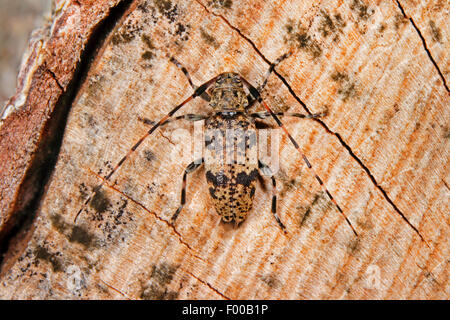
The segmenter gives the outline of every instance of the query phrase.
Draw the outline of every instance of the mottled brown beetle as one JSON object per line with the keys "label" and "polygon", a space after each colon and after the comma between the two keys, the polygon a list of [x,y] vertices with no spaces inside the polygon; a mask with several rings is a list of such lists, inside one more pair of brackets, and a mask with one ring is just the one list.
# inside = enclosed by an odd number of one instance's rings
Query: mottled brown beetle
{"label": "mottled brown beetle", "polygon": [[[186,201],[186,179],[188,175],[204,164],[210,194],[216,210],[224,222],[234,222],[238,224],[245,219],[252,206],[256,185],[256,181],[261,172],[272,179],[272,212],[281,229],[285,232],[285,227],[278,217],[276,210],[276,181],[268,166],[260,161],[252,162],[247,158],[241,163],[226,163],[218,160],[219,156],[216,149],[211,147],[214,137],[214,132],[218,130],[223,134],[227,130],[232,129],[240,132],[239,136],[234,134],[231,138],[235,140],[241,140],[244,152],[255,147],[256,141],[254,134],[256,128],[254,120],[272,117],[288,137],[294,146],[300,153],[306,165],[313,173],[323,190],[341,213],[355,234],[358,235],[350,222],[323,183],[321,178],[315,173],[310,162],[300,149],[298,144],[285,128],[278,117],[289,116],[300,118],[317,118],[324,114],[274,113],[262,99],[260,93],[265,86],[269,77],[276,65],[291,55],[288,53],[277,59],[270,67],[262,84],[257,89],[245,79],[238,74],[229,72],[220,74],[198,87],[194,85],[188,72],[175,58],[169,59],[184,73],[194,90],[193,94],[173,109],[158,122],[153,124],[150,130],[134,144],[128,152],[105,177],[100,185],[96,186],[75,217],[75,221],[93,197],[143,141],[159,127],[164,125],[171,121],[183,119],[191,121],[205,120],[205,157],[213,160],[198,159],[187,166],[183,175],[180,205],[171,218],[171,223],[174,224]],[[183,115],[172,118],[172,116],[188,102],[199,96],[208,101],[215,114],[211,116],[192,114]],[[255,113],[248,112],[256,101],[261,103],[267,111]]]}

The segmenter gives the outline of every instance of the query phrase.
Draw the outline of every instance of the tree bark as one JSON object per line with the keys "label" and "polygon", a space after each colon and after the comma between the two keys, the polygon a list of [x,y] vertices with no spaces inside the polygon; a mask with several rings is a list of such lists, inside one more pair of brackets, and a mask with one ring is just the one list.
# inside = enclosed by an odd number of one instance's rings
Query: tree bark
{"label": "tree bark", "polygon": [[[448,8],[444,2],[422,1],[274,1],[190,0],[78,1],[57,1],[52,24],[30,43],[29,53],[20,73],[17,94],[10,100],[0,128],[1,219],[0,236],[2,254],[0,298],[7,299],[448,299],[449,198],[448,157],[449,129],[448,51]],[[184,65],[198,86],[224,71],[237,72],[255,86],[261,83],[271,63],[286,52],[294,53],[275,68],[262,95],[274,110],[308,114],[326,111],[327,115],[319,119],[281,119],[357,232],[357,237],[322,189],[286,136],[281,137],[279,154],[280,168],[277,174],[278,214],[288,230],[284,235],[271,213],[271,183],[262,181],[247,219],[238,227],[220,222],[210,199],[204,169],[187,176],[186,204],[173,227],[169,220],[179,205],[183,172],[192,159],[194,124],[180,119],[157,130],[130,155],[84,208],[83,202],[143,135],[161,118],[194,92],[182,71],[169,61],[172,56]],[[212,109],[198,97],[175,114],[211,114]],[[79,208],[85,209],[74,223]],[[264,111],[258,103],[253,110]]]}

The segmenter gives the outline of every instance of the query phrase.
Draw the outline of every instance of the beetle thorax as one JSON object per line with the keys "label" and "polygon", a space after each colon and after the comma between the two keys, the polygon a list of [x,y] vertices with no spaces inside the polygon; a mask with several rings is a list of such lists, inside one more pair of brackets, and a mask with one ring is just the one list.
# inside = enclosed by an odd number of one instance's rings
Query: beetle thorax
{"label": "beetle thorax", "polygon": [[241,80],[239,75],[235,73],[224,73],[219,75],[210,93],[211,97],[210,106],[214,109],[220,111],[244,111],[244,110],[248,103],[247,95],[242,84]]}

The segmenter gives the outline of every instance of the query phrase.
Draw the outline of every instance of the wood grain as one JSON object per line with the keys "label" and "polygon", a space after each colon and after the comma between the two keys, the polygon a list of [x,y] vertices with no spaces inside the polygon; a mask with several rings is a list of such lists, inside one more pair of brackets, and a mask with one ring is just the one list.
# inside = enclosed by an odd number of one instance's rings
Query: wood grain
{"label": "wood grain", "polygon": [[[448,74],[448,6],[431,1],[400,2],[394,1],[194,1],[155,0],[133,2],[100,48],[72,104],[56,166],[47,185],[25,245],[1,268],[0,297],[5,299],[72,298],[95,299],[448,299],[449,171],[449,92],[444,83]],[[329,111],[321,120],[283,120],[359,234],[357,238],[339,213],[322,193],[318,184],[286,137],[282,137],[278,178],[278,212],[288,231],[283,235],[271,213],[270,181],[256,191],[255,206],[244,223],[237,228],[220,222],[208,194],[203,170],[188,177],[186,205],[173,228],[168,222],[179,203],[183,170],[193,160],[183,156],[182,149],[192,144],[193,124],[181,121],[157,131],[139,147],[95,197],[75,225],[73,219],[89,193],[149,128],[141,119],[160,120],[169,110],[193,93],[182,72],[168,61],[171,55],[188,68],[197,86],[224,71],[236,71],[256,86],[261,82],[271,62],[291,49],[293,53],[270,78],[263,97],[274,110],[307,113]],[[205,101],[196,100],[177,113],[211,113]],[[62,88],[71,79],[70,70],[54,67]],[[55,62],[74,64],[60,49]]]}

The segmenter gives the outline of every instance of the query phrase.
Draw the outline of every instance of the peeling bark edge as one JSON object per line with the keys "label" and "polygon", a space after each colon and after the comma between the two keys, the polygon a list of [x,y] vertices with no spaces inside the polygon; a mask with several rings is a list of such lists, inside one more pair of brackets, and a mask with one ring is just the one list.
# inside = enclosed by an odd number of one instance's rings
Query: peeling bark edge
{"label": "peeling bark edge", "polygon": [[[22,247],[32,229],[42,198],[45,193],[48,182],[53,172],[60,150],[67,120],[73,102],[76,98],[80,87],[84,83],[95,57],[112,31],[116,28],[118,23],[127,13],[134,0],[123,0],[115,6],[110,8],[109,12],[104,19],[100,21],[93,28],[83,50],[71,80],[66,88],[58,98],[53,111],[42,130],[42,136],[18,191],[11,217],[0,231],[0,274],[4,274],[9,268],[17,251],[22,251],[17,247]],[[62,89],[56,78],[51,74],[58,87]],[[50,72],[47,68],[44,72]]]}

